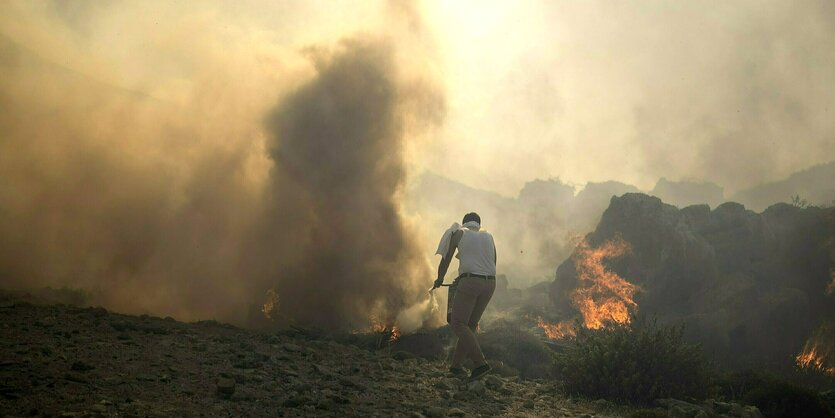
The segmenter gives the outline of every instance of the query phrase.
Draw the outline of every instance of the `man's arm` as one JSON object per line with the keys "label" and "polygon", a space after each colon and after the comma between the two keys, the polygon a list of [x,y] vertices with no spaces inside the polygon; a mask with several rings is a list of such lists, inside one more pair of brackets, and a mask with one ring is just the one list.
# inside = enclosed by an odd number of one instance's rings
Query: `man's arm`
{"label": "man's arm", "polygon": [[461,238],[463,235],[463,229],[458,231],[454,232],[451,238],[449,248],[447,252],[440,261],[438,268],[438,275],[433,287],[434,288],[440,287],[448,270],[450,264]]}

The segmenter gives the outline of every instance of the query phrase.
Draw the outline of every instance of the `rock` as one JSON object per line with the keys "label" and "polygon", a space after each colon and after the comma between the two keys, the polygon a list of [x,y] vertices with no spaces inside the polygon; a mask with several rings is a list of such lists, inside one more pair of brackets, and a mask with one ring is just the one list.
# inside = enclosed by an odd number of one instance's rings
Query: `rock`
{"label": "rock", "polygon": [[397,351],[391,356],[396,360],[400,360],[415,359],[416,357],[415,355],[409,352],[405,351]]}
{"label": "rock", "polygon": [[152,382],[157,380],[156,377],[150,374],[146,373],[141,373],[136,376],[137,381]]}
{"label": "rock", "polygon": [[759,409],[755,406],[745,406],[743,409],[742,413],[740,416],[743,418],[763,418],[763,415]]}
{"label": "rock", "polygon": [[477,381],[469,382],[467,385],[467,391],[480,395],[483,395],[486,391],[486,387],[484,382],[480,380],[475,380]]}
{"label": "rock", "polygon": [[609,401],[601,398],[593,402],[593,404],[596,408],[601,409],[609,409],[613,407],[613,403]]}
{"label": "rock", "polygon": [[225,396],[231,396],[235,391],[236,383],[234,379],[226,378],[219,378],[216,387],[218,394]]}
{"label": "rock", "polygon": [[438,381],[434,386],[439,389],[444,390],[450,390],[454,387],[451,386],[446,382],[442,380],[443,381]]}
{"label": "rock", "polygon": [[95,369],[95,367],[91,365],[81,361],[75,361],[71,366],[71,370],[74,371],[87,371]]}
{"label": "rock", "polygon": [[496,390],[500,388],[504,385],[503,381],[498,377],[494,375],[488,375],[484,380],[487,387]]}
{"label": "rock", "polygon": [[434,407],[430,407],[425,410],[426,416],[429,418],[441,418],[445,416],[446,416],[447,410],[441,407],[433,406]]}
{"label": "rock", "polygon": [[462,410],[458,408],[451,408],[446,412],[447,416],[456,417],[461,417],[466,416],[466,413]]}
{"label": "rock", "polygon": [[703,410],[698,410],[694,416],[693,414],[693,418],[710,418],[710,416],[708,413]]}
{"label": "rock", "polygon": [[679,405],[674,405],[669,408],[668,413],[668,418],[690,418],[690,415],[686,409]]}
{"label": "rock", "polygon": [[535,407],[535,403],[533,399],[526,399],[523,403],[523,405],[525,408],[532,409]]}
{"label": "rock", "polygon": [[309,397],[301,395],[297,395],[289,398],[282,403],[284,407],[294,408],[307,405],[313,401]]}
{"label": "rock", "polygon": [[290,343],[286,343],[282,345],[282,347],[285,351],[292,352],[300,352],[302,348],[295,344]]}

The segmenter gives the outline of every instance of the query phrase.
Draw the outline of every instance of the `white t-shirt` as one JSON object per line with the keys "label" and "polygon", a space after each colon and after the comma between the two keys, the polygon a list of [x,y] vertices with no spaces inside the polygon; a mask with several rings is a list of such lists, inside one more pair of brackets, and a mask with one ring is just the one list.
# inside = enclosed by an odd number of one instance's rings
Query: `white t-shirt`
{"label": "white t-shirt", "polygon": [[494,276],[496,275],[495,253],[495,245],[493,237],[490,233],[483,229],[477,231],[469,228],[462,228],[463,234],[458,245],[459,271],[459,275],[466,273]]}

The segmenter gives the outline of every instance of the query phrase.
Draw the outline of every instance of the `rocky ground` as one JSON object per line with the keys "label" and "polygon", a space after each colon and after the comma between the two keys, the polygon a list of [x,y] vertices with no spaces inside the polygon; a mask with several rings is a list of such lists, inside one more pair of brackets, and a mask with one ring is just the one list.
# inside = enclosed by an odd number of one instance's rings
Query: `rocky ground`
{"label": "rocky ground", "polygon": [[21,300],[0,299],[0,411],[9,416],[404,416],[550,416],[603,417],[627,415],[630,411],[601,400],[594,402],[563,396],[551,382],[490,375],[476,384],[467,385],[448,376],[443,362],[393,355],[387,350],[369,351],[331,339],[296,332],[266,333],[250,331],[211,321],[186,324],[167,318],[115,314],[100,308],[82,308],[63,305],[38,306]]}

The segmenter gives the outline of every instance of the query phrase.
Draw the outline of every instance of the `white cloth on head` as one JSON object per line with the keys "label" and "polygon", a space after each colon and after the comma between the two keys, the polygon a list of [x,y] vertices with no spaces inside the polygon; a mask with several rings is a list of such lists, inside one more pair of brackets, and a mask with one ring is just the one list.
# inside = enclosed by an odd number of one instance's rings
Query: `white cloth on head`
{"label": "white cloth on head", "polygon": [[471,221],[464,224],[463,226],[456,222],[453,223],[443,234],[439,243],[438,248],[436,252],[437,255],[445,256],[448,252],[451,241],[452,235],[459,230],[463,228],[472,228],[476,230],[480,230],[480,223],[473,221]]}

